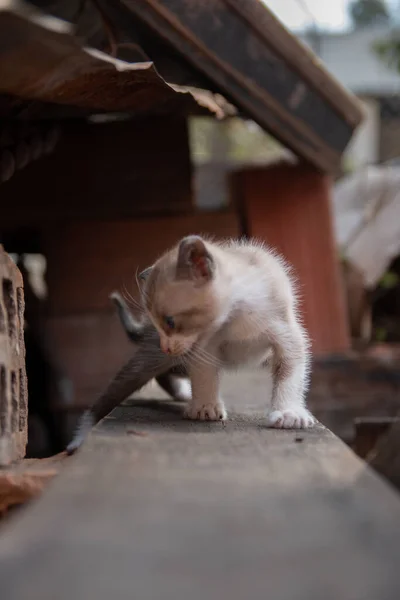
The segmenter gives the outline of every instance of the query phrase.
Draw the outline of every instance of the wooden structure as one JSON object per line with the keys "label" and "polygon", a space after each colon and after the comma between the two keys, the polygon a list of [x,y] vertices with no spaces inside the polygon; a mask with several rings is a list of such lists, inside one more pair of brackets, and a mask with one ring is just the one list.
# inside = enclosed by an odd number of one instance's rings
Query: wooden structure
{"label": "wooden structure", "polygon": [[[278,246],[293,261],[305,286],[305,318],[312,335],[316,354],[345,350],[349,344],[328,210],[329,177],[339,171],[341,155],[361,117],[357,102],[327,73],[317,59],[290,34],[258,0],[213,0],[209,2],[176,0],[102,1],[60,0],[51,3],[51,18],[38,9],[43,3],[5,1],[0,7],[0,117],[1,241],[10,253],[38,252],[46,256],[48,294],[38,330],[44,334],[47,353],[73,382],[75,406],[90,404],[129,353],[129,346],[113,315],[108,296],[113,289],[124,287],[133,294],[135,269],[149,264],[168,246],[187,233],[202,232],[230,238],[246,233],[258,236]],[[277,170],[239,176],[240,212],[233,201],[228,211],[215,214],[198,214],[194,203],[187,120],[192,114],[223,118],[234,114],[254,120],[294,152],[299,162],[290,175],[301,187],[301,198]],[[313,216],[321,235],[311,235],[302,211]],[[319,308],[322,297],[327,306],[327,320]],[[280,235],[270,223],[279,224]],[[323,272],[326,284],[318,280]]]}
{"label": "wooden structure", "polygon": [[[62,0],[51,2],[51,18],[25,2],[8,0],[0,4],[0,176],[1,238],[10,253],[40,252],[46,256],[48,296],[34,330],[45,334],[48,356],[63,367],[74,383],[76,404],[89,404],[130,350],[111,312],[107,294],[125,284],[131,293],[136,268],[148,265],[162,250],[187,233],[204,232],[224,237],[250,233],[270,240],[291,258],[305,283],[306,322],[312,333],[316,352],[342,351],[348,345],[327,204],[330,175],[338,171],[341,154],[361,117],[357,104],[257,0],[119,0]],[[91,437],[88,444],[36,505],[7,524],[0,539],[0,589],[7,600],[36,596],[45,600],[114,597],[186,600],[206,597],[260,598],[267,592],[276,600],[320,600],[323,594],[331,598],[372,600],[399,597],[400,505],[397,496],[338,440],[324,428],[299,434],[265,429],[266,382],[262,376],[229,383],[225,392],[233,418],[226,423],[190,423],[182,419],[181,407],[156,400],[117,409]],[[238,175],[238,204],[219,214],[198,214],[193,199],[187,121],[188,115],[228,116],[234,112],[252,119],[293,150],[299,161],[290,173],[276,168],[261,174],[245,172]],[[14,472],[13,493],[30,495],[55,473],[50,467],[26,487]],[[324,324],[316,299],[322,294],[335,328]],[[314,234],[302,215],[302,206],[320,229]],[[318,280],[324,273],[325,287]]]}
{"label": "wooden structure", "polygon": [[24,300],[22,276],[11,259],[0,245],[0,389],[0,466],[4,466],[24,457],[27,440],[27,418],[28,414],[27,397],[27,387],[25,365],[24,323]]}
{"label": "wooden structure", "polygon": [[210,600],[225,598],[237,600],[267,597],[277,600],[312,600],[331,599],[396,600],[400,593],[398,570],[400,555],[400,503],[398,495],[332,434],[321,427],[309,432],[278,431],[265,429],[265,380],[256,383],[252,375],[228,381],[224,393],[231,411],[240,409],[224,426],[219,423],[190,423],[182,420],[180,405],[150,399],[117,409],[102,424],[35,505],[9,522],[0,536],[0,576],[4,598],[18,600],[34,595],[44,600],[131,598],[159,600],[201,600],[206,592]]}

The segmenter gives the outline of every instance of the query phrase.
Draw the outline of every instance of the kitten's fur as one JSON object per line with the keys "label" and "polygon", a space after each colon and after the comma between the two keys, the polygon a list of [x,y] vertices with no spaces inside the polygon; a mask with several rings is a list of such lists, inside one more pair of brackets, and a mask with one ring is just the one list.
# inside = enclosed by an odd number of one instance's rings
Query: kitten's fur
{"label": "kitten's fur", "polygon": [[[246,364],[271,365],[274,382],[268,422],[270,426],[278,428],[300,428],[313,426],[314,419],[304,405],[309,373],[309,344],[307,335],[298,318],[295,292],[288,268],[280,257],[262,246],[252,242],[236,242],[218,243],[206,241],[198,236],[190,236],[183,239],[178,246],[163,255],[143,276],[143,303],[149,318],[144,324],[141,335],[130,336],[136,343],[133,356],[112,381],[104,393],[82,417],[74,437],[66,450],[71,454],[81,445],[89,429],[130,395],[151,380],[180,365],[187,365],[192,385],[192,397],[185,412],[188,418],[206,420],[226,419],[225,407],[219,395],[219,375],[222,368],[236,368]],[[176,328],[169,330],[164,317],[173,317]],[[125,320],[126,330],[130,329],[129,321]],[[127,315],[119,314],[123,321]]]}
{"label": "kitten's fur", "polygon": [[308,337],[299,320],[294,289],[287,267],[281,258],[261,245],[250,242],[236,242],[218,243],[207,241],[198,236],[190,236],[183,239],[178,246],[163,255],[146,274],[142,290],[144,307],[160,336],[160,346],[165,353],[184,359],[187,364],[192,386],[192,398],[187,407],[186,416],[191,419],[224,420],[226,416],[224,404],[219,394],[219,377],[221,369],[239,367],[246,364],[264,366],[271,363],[274,378],[272,404],[268,419],[271,426],[282,428],[310,427],[315,421],[305,406],[305,395],[308,383],[309,363]]}

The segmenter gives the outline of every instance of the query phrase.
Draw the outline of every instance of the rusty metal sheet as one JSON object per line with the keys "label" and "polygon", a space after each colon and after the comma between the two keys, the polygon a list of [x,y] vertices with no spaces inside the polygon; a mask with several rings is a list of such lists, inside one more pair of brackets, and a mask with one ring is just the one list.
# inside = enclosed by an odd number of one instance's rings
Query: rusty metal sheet
{"label": "rusty metal sheet", "polygon": [[[211,112],[221,117],[222,106],[209,94],[169,85],[157,72],[152,62],[129,63],[115,59],[97,50],[82,47],[77,39],[72,36],[71,26],[66,22],[47,16],[23,2],[11,0],[0,2],[0,94],[34,100],[83,108],[92,111],[130,112],[135,114],[171,112],[200,112]],[[198,93],[199,102],[195,101]]]}
{"label": "rusty metal sheet", "polygon": [[[342,154],[361,118],[358,101],[341,87],[322,67],[308,50],[278,22],[259,0],[210,0],[206,2],[197,0],[120,0],[131,15],[131,27],[134,31],[138,23],[160,38],[212,83],[243,112],[294,152],[323,171],[335,172],[339,169]],[[151,59],[151,45],[143,41],[142,46]]]}

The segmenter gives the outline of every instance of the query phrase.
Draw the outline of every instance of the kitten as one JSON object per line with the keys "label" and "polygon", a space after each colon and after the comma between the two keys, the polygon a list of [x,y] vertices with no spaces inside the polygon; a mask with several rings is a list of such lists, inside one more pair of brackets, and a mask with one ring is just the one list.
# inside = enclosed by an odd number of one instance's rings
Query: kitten
{"label": "kitten", "polygon": [[[189,236],[181,241],[177,247],[163,255],[156,263],[141,274],[143,304],[149,318],[129,336],[135,342],[134,354],[111,382],[103,394],[81,418],[75,434],[67,449],[67,453],[73,453],[80,447],[90,429],[124,400],[152,379],[183,365],[187,367],[192,382],[192,395],[185,414],[189,419],[222,420],[226,418],[226,411],[219,393],[219,376],[221,369],[253,364],[263,367],[272,365],[273,391],[268,421],[272,428],[305,428],[314,425],[314,419],[305,406],[310,361],[308,337],[298,318],[294,286],[284,261],[273,252],[255,243],[243,242],[211,243],[198,236]],[[126,313],[119,314],[129,335],[132,325]]]}
{"label": "kitten", "polygon": [[[156,377],[158,384],[171,396],[176,400],[182,402],[191,400],[191,387],[186,368],[184,365],[179,365],[172,368]],[[130,341],[135,344],[140,344],[143,340],[145,327],[145,323],[137,321],[133,316],[124,300],[118,292],[113,292],[110,297],[117,309],[121,324]]]}
{"label": "kitten", "polygon": [[207,241],[198,236],[185,237],[174,249],[165,254],[143,273],[142,297],[145,310],[160,335],[160,346],[165,355],[179,358],[187,365],[192,387],[192,397],[186,410],[186,416],[191,419],[210,420],[223,420],[227,417],[225,407],[219,393],[220,370],[252,364],[264,367],[271,363],[273,378],[273,393],[268,421],[270,426],[280,428],[305,428],[313,425],[314,420],[305,405],[310,363],[308,337],[299,320],[293,283],[283,259],[264,247],[253,242],[234,242],[218,243]]}

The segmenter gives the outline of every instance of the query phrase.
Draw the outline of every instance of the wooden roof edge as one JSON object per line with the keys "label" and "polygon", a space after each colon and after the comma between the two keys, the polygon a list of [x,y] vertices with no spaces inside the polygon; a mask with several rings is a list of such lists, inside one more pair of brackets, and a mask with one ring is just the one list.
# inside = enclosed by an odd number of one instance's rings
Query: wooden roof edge
{"label": "wooden roof edge", "polygon": [[[189,3],[185,0],[122,0],[132,18],[131,26],[144,26],[186,59],[192,67],[208,77],[228,100],[297,155],[311,163],[319,170],[334,173],[338,171],[342,154],[362,116],[358,104],[350,95],[346,111],[329,101],[321,89],[332,78],[327,75],[320,78],[320,85],[313,85],[305,75],[297,70],[269,43],[260,34],[227,0],[213,0],[208,3]],[[304,57],[304,51],[293,38],[293,42]],[[275,20],[278,27],[292,38],[279,22]],[[241,43],[237,44],[234,39],[240,39]]]}
{"label": "wooden roof edge", "polygon": [[[145,104],[146,97],[136,93],[139,86],[159,89],[160,106],[165,100],[179,102],[183,112],[212,115],[220,119],[233,114],[234,108],[225,101],[208,91],[187,86],[172,85],[163,79],[151,61],[134,63],[121,60],[95,48],[83,45],[75,36],[71,23],[47,14],[23,0],[0,0],[0,30],[8,32],[0,51],[0,93],[23,99],[76,107],[99,112],[127,112]],[[149,115],[157,102],[150,106]],[[141,106],[141,114],[146,114]],[[34,58],[30,63],[29,57]]]}
{"label": "wooden roof edge", "polygon": [[287,63],[307,80],[312,86],[317,88],[322,95],[352,127],[356,127],[363,121],[364,113],[361,102],[350,92],[328,71],[319,57],[298,38],[290,32],[268,8],[258,0],[223,0],[233,9],[258,33],[266,44],[274,48]]}

